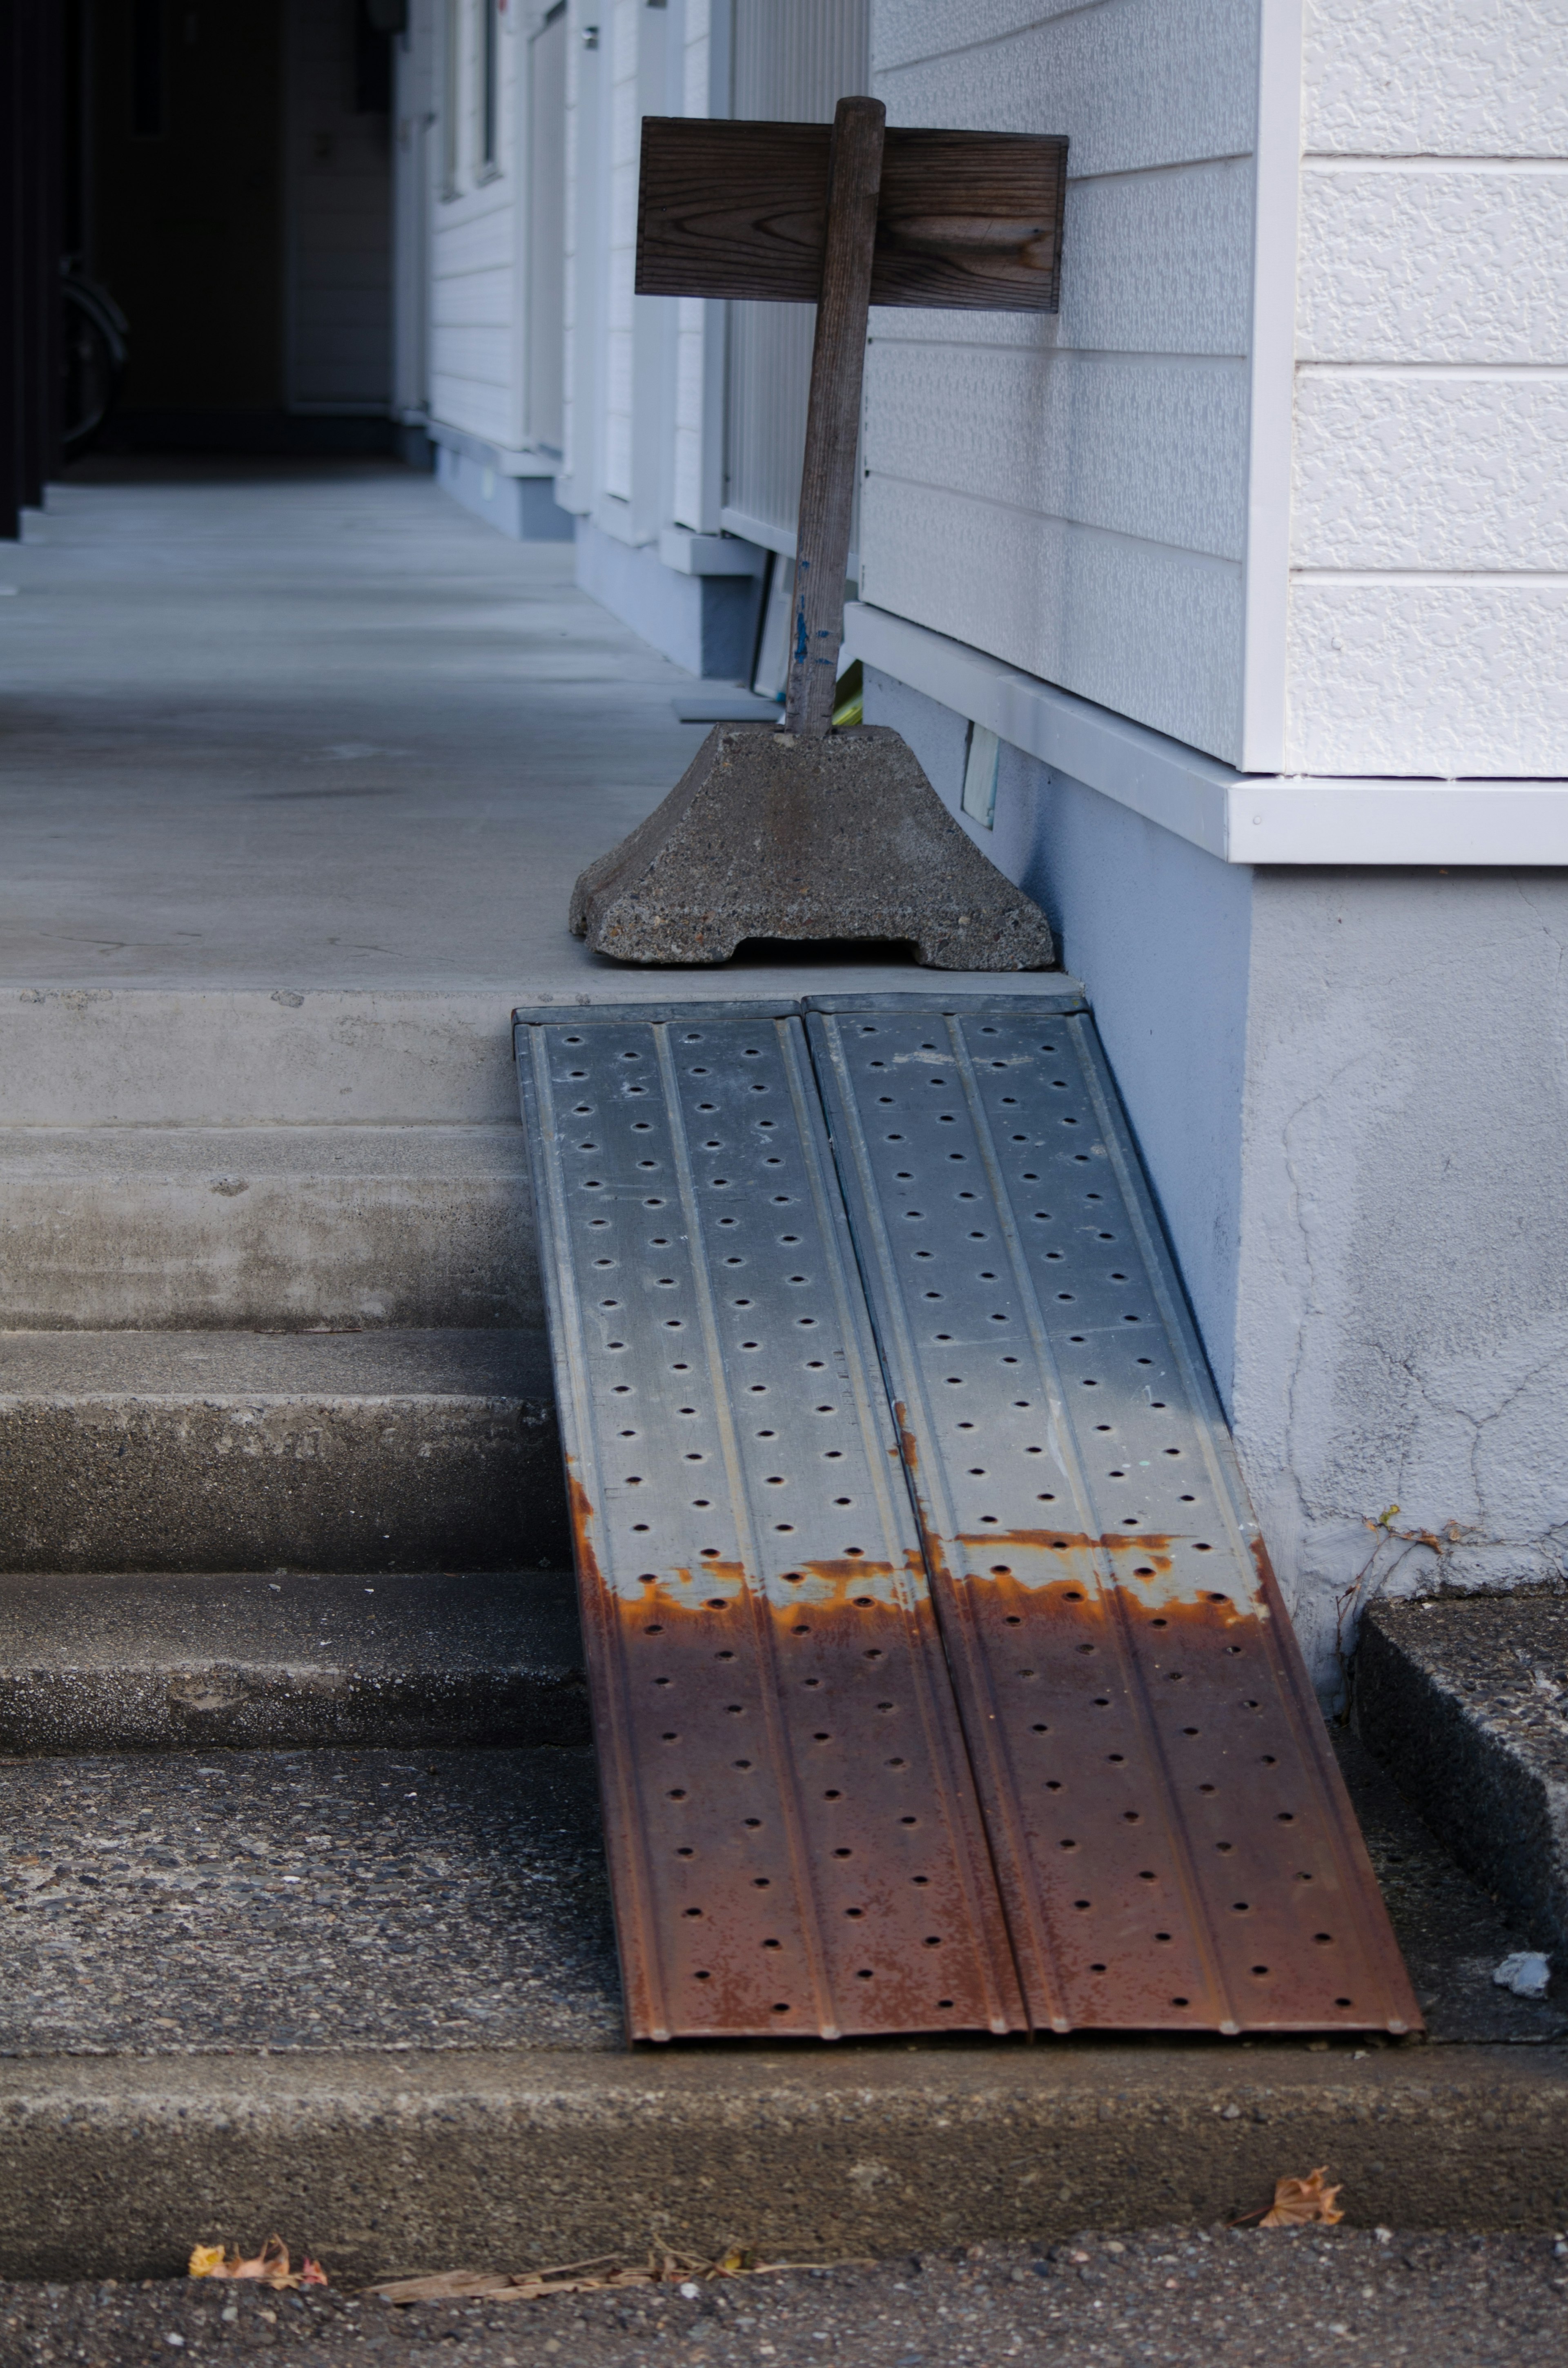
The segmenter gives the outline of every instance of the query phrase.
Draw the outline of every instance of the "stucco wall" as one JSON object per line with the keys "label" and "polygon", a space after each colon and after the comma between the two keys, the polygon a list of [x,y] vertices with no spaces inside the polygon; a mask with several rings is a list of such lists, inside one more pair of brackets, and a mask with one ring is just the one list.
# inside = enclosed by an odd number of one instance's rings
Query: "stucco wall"
{"label": "stucco wall", "polygon": [[1300,232],[1289,746],[1290,766],[1325,773],[1562,774],[1568,747],[1568,11],[1563,0],[1307,0]]}
{"label": "stucco wall", "polygon": [[871,315],[861,541],[863,597],[1234,762],[1240,746],[1257,0],[1108,0],[1090,9],[1031,0],[875,0],[872,28],[873,85],[893,121],[1065,132],[1072,142],[1061,316],[880,310]]}
{"label": "stucco wall", "polygon": [[[1397,1502],[1397,1529],[1459,1530],[1441,1564],[1451,1582],[1505,1584],[1562,1575],[1568,1549],[1568,872],[1272,871],[1256,874],[1253,898],[1233,1416],[1256,1502],[1322,1667],[1331,1658],[1334,1602],[1379,1543],[1364,1524]],[[1404,1588],[1435,1578],[1439,1557],[1417,1548],[1394,1581]],[[1378,1573],[1400,1559],[1395,1541],[1381,1547]]]}
{"label": "stucco wall", "polygon": [[[1221,862],[1108,799],[1015,751],[1004,751],[994,830],[969,834],[1051,914],[1065,965],[1084,980],[1165,1219],[1299,1633],[1325,1694],[1336,1684],[1335,1624],[1340,1600],[1375,1553],[1370,1582],[1496,1584],[1559,1577],[1568,1565],[1568,872],[1257,870]],[[963,719],[888,677],[868,671],[867,717],[903,730],[950,807],[962,786]],[[1443,1535],[1441,1555],[1368,1527],[1396,1503],[1395,1529]]]}

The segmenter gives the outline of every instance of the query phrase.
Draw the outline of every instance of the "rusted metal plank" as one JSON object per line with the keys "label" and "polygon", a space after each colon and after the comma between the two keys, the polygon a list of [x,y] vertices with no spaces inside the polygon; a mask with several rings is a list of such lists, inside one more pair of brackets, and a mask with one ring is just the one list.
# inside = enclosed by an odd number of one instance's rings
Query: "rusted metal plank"
{"label": "rusted metal plank", "polygon": [[1089,1018],[992,1006],[948,1015],[929,1007],[814,1012],[808,1023],[846,1201],[900,1422],[940,1618],[1029,2011],[1036,2026],[1252,2031],[1419,2029],[1421,2021],[1244,1488],[1231,1440]]}
{"label": "rusted metal plank", "polygon": [[630,2032],[636,2039],[1021,2029],[1023,2009],[800,1020],[787,1009],[707,1006],[523,1016],[517,1046],[574,1521],[597,1746]]}
{"label": "rusted metal plank", "polygon": [[[821,292],[825,248],[831,125],[647,117],[642,120],[636,292],[816,302]],[[1057,311],[1068,141],[1054,135],[890,127],[886,135],[870,290],[873,305]]]}

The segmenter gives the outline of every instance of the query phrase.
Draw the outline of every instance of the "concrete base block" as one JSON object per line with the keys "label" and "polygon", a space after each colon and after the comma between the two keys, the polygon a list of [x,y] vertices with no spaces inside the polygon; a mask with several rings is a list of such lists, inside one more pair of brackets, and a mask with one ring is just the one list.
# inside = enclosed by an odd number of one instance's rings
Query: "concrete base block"
{"label": "concrete base block", "polygon": [[0,1337],[0,1463],[6,1474],[0,1566],[15,1571],[391,1570],[565,1567],[571,1560],[548,1351],[535,1334],[476,1330],[278,1336],[224,1333],[15,1333]]}
{"label": "concrete base block", "polygon": [[1539,1946],[1568,1954],[1568,1597],[1534,1594],[1387,1603],[1373,1607],[1363,1622],[1355,1668],[1355,1716],[1365,1741],[1454,1856],[1519,1917]]}
{"label": "concrete base block", "polygon": [[950,970],[1015,972],[1047,968],[1055,958],[1051,932],[1040,909],[981,855],[952,820],[900,735],[883,727],[851,729],[808,740],[759,725],[716,725],[669,798],[619,846],[585,869],[574,890],[569,925],[596,952],[635,963],[709,964],[726,962],[744,939],[853,939],[913,944],[922,964]]}

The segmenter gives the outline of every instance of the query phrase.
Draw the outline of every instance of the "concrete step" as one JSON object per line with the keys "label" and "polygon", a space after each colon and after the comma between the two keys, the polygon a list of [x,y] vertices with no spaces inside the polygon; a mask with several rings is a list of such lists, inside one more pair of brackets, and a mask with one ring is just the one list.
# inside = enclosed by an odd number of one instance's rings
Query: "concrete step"
{"label": "concrete step", "polygon": [[521,1330],[433,1329],[297,1335],[173,1331],[0,1334],[0,1461],[6,1475],[0,1568],[33,1572],[305,1570],[352,1572],[562,1567],[571,1561],[546,1339]]}
{"label": "concrete step", "polygon": [[22,1756],[323,1746],[581,1745],[588,1740],[587,1705],[572,1574],[556,1572],[362,1575],[0,1576],[0,1753]]}
{"label": "concrete step", "polygon": [[1365,1741],[1461,1863],[1506,1903],[1535,1946],[1559,1952],[1561,1987],[1568,1992],[1568,1597],[1531,1592],[1513,1596],[1400,1601],[1374,1606],[1363,1622],[1356,1663],[1356,1715]]}
{"label": "concrete step", "polygon": [[710,2252],[736,2235],[776,2254],[889,2252],[963,2240],[1219,2217],[1265,2200],[1280,2171],[1330,2162],[1356,2223],[1560,2227],[1568,2086],[1561,2019],[1494,1991],[1486,1968],[1504,1934],[1493,1904],[1451,1865],[1351,1739],[1346,1766],[1429,2016],[1433,2043],[1042,2042],[624,2050],[592,1754],[587,1749],[210,1751],[12,1761],[0,1793],[0,2274],[29,2277],[173,2274],[193,2238],[278,2225],[309,2240],[339,2283],[401,2269],[574,2258],[655,2239]]}
{"label": "concrete step", "polygon": [[312,1326],[540,1327],[543,1323],[522,1131],[517,1116],[497,1124],[0,1127],[0,1328],[89,1330],[143,1326],[305,1329]]}

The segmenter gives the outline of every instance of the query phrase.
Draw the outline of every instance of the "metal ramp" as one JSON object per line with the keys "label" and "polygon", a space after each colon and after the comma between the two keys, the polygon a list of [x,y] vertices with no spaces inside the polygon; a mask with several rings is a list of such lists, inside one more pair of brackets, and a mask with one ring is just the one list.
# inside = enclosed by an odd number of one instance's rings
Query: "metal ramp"
{"label": "metal ramp", "polygon": [[1250,1512],[1227,1432],[1088,1018],[1059,996],[944,999],[912,996],[519,1012],[517,1033],[630,2032],[637,2039],[1093,2028],[1256,2031],[1418,2028],[1420,2021]]}

